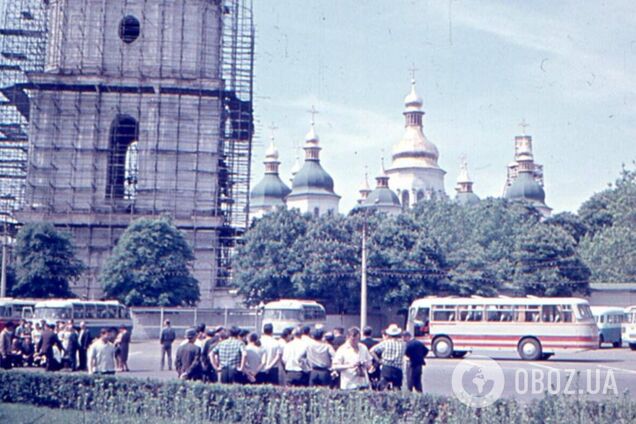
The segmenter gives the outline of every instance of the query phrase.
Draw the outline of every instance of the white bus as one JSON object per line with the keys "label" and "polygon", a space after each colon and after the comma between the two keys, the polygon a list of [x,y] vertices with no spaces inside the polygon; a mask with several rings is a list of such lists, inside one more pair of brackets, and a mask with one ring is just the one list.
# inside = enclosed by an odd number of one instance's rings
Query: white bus
{"label": "white bus", "polygon": [[605,343],[611,343],[613,347],[618,348],[622,346],[621,329],[624,318],[624,309],[619,307],[597,306],[592,306],[591,309],[593,315],[599,331],[599,348]]}
{"label": "white bus", "polygon": [[624,321],[622,324],[622,341],[626,342],[631,350],[636,350],[636,305],[634,306],[630,306],[624,309]]}
{"label": "white bus", "polygon": [[107,301],[91,301],[76,299],[56,299],[40,301],[35,304],[33,321],[39,322],[43,320],[50,324],[73,319],[76,327],[83,320],[94,336],[98,334],[101,328],[105,328],[114,327],[118,328],[123,325],[132,333],[132,321],[128,309],[117,301],[113,300]]}
{"label": "white bus", "polygon": [[0,298],[0,330],[4,328],[8,322],[12,322],[17,325],[21,319],[30,319],[32,316],[34,306],[38,300],[30,299],[4,298]]}
{"label": "white bus", "polygon": [[285,328],[291,328],[308,325],[313,327],[320,326],[324,326],[326,319],[326,315],[325,308],[320,304],[311,300],[282,299],[270,302],[264,305],[262,323],[263,325],[268,323],[273,324],[274,334],[280,335]]}
{"label": "white bus", "polygon": [[527,360],[547,359],[556,352],[574,352],[598,348],[598,331],[587,300],[577,298],[542,298],[530,296],[522,298],[507,297],[487,298],[475,296],[470,298],[448,297],[429,297],[415,300],[410,307],[407,327],[415,336],[428,345],[437,358],[462,357],[468,352],[475,350],[491,350],[517,352],[522,359]]}

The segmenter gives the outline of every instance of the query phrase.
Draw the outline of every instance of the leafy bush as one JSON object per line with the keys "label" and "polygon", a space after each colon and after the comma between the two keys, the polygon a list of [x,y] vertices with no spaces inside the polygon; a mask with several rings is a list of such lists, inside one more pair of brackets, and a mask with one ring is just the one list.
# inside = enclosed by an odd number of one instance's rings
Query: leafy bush
{"label": "leafy bush", "polygon": [[454,399],[437,396],[401,393],[353,392],[332,391],[324,389],[301,389],[266,386],[228,386],[177,381],[164,382],[126,377],[97,377],[73,374],[11,371],[0,373],[0,402],[26,404],[99,413],[109,417],[109,422],[129,422],[136,417],[138,422],[151,420],[155,423],[176,420],[191,423],[208,422],[229,423],[236,422],[277,424],[282,423],[416,423],[421,424],[437,422],[452,423],[529,423],[586,422],[611,423],[636,421],[636,402],[628,397],[600,402],[564,397],[547,397],[528,405],[509,400],[500,400],[488,408],[474,409],[466,407]]}

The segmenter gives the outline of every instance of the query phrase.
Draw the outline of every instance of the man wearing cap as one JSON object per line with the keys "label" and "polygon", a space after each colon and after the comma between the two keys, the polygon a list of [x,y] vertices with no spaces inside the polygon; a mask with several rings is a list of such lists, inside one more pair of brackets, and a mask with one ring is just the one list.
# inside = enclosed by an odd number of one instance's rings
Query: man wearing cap
{"label": "man wearing cap", "polygon": [[172,344],[176,338],[176,334],[174,330],[171,326],[170,320],[166,319],[164,323],[164,327],[160,334],[161,356],[161,369],[163,372],[164,366],[164,360],[167,355],[168,370],[172,370]]}
{"label": "man wearing cap", "polygon": [[186,344],[179,346],[176,353],[175,360],[175,368],[180,379],[189,380],[198,380],[201,376],[201,366],[200,362],[201,354],[201,350],[195,343],[197,336],[197,332],[194,328],[190,328],[185,331]]}
{"label": "man wearing cap", "polygon": [[374,346],[370,351],[372,355],[381,365],[381,379],[379,387],[380,390],[388,389],[401,390],[403,377],[403,373],[402,369],[405,351],[405,343],[401,338],[402,332],[400,328],[397,324],[391,324],[386,330],[387,339]]}

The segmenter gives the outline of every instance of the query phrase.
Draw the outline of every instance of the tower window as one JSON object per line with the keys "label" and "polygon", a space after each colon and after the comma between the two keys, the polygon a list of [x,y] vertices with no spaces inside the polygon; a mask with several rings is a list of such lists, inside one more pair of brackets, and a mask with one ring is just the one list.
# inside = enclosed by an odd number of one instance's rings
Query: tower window
{"label": "tower window", "polygon": [[139,37],[140,33],[140,23],[138,19],[133,16],[129,15],[122,19],[120,23],[119,34],[120,38],[126,43],[129,44],[135,41]]}
{"label": "tower window", "polygon": [[410,203],[409,194],[408,190],[404,190],[402,193],[402,206],[404,210],[408,209],[410,207]]}
{"label": "tower window", "polygon": [[134,200],[136,193],[138,174],[138,155],[137,151],[138,125],[137,121],[133,118],[128,116],[118,116],[112,124],[110,135],[109,158],[107,182],[106,197],[113,199],[121,199]]}

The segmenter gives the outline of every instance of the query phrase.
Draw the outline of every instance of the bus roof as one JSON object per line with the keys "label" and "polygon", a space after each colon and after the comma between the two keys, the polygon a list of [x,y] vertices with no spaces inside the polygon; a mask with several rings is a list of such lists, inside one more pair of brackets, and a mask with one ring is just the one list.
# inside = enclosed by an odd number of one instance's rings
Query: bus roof
{"label": "bus roof", "polygon": [[443,297],[431,296],[425,298],[417,299],[412,303],[411,307],[420,307],[432,305],[476,305],[483,304],[506,305],[527,305],[546,304],[550,305],[563,304],[588,304],[587,300],[581,298],[567,297],[537,297],[533,296],[521,297],[509,297],[505,296],[493,297],[482,297],[478,296],[468,297]]}
{"label": "bus roof", "polygon": [[626,313],[631,312],[636,312],[636,305],[632,305],[624,308],[624,312]]}
{"label": "bus roof", "polygon": [[4,298],[0,298],[0,306],[14,305],[18,304],[19,305],[34,305],[41,300],[33,299],[28,299],[10,298],[6,297]]}
{"label": "bus roof", "polygon": [[323,309],[325,308],[317,302],[312,300],[286,299],[282,299],[270,302],[264,305],[264,309],[302,309],[303,306],[309,305],[313,306],[317,306]]}
{"label": "bus roof", "polygon": [[87,305],[85,304],[96,305],[108,305],[115,306],[122,305],[116,300],[106,300],[102,301],[96,300],[69,299],[68,299],[50,299],[38,301],[35,305],[36,308],[49,307],[56,308],[65,307],[69,307],[75,304],[80,304]]}
{"label": "bus roof", "polygon": [[622,307],[608,306],[591,306],[591,310],[594,316],[595,315],[600,315],[609,313],[622,314],[624,313],[624,309]]}

